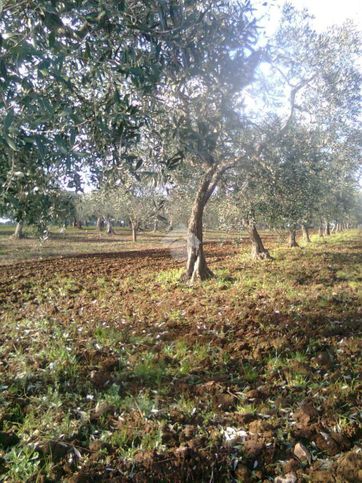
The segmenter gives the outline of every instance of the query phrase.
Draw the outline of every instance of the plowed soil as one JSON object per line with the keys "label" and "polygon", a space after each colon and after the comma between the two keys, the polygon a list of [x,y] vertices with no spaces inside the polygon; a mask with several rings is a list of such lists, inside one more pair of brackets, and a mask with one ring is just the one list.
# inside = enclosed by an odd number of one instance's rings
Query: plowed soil
{"label": "plowed soil", "polygon": [[331,236],[327,243],[315,242],[302,249],[274,248],[272,262],[252,262],[247,249],[230,243],[207,245],[207,257],[216,279],[191,287],[179,282],[184,262],[167,249],[77,256],[13,263],[0,268],[0,300],[0,481],[129,482],[228,482],[289,481],[362,482],[362,462],[360,414],[361,378],[361,237],[358,231],[352,231],[342,235]]}

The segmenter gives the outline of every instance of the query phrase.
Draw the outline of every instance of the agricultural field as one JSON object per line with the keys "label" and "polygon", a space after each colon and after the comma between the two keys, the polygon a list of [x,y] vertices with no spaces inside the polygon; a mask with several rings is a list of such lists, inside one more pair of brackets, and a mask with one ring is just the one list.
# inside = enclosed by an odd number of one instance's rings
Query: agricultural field
{"label": "agricultural field", "polygon": [[[112,253],[122,251],[135,251],[147,249],[161,248],[168,249],[178,258],[183,258],[186,251],[185,244],[187,233],[186,228],[178,228],[168,233],[164,231],[152,232],[148,231],[140,232],[137,242],[133,243],[131,231],[127,228],[115,227],[112,234],[108,235],[103,231],[97,231],[94,226],[84,227],[80,229],[69,227],[65,229],[57,227],[51,227],[45,237],[40,237],[35,234],[31,227],[27,227],[24,231],[24,239],[11,238],[14,232],[14,227],[9,225],[0,226],[0,265],[11,264],[17,261],[32,259],[46,259],[52,257],[79,255],[83,254]],[[222,242],[226,241],[247,242],[248,238],[247,233],[229,232],[222,232],[214,230],[205,230],[205,238],[206,242]],[[276,238],[276,234],[270,235],[266,239]]]}
{"label": "agricultural field", "polygon": [[249,245],[231,235],[207,234],[205,248],[215,278],[193,284],[179,282],[185,261],[161,235],[146,233],[133,245],[127,232],[109,237],[85,230],[53,235],[41,244],[31,238],[11,242],[4,227],[0,239],[0,480],[6,482],[94,482],[98,481],[137,482],[362,482],[361,413],[361,319],[362,243],[361,231],[350,230],[321,239],[312,234],[312,243],[289,249],[275,237],[262,234],[274,260],[251,260]]}
{"label": "agricultural field", "polygon": [[101,0],[0,0],[0,482],[9,483],[362,483],[361,341],[362,299],[361,21],[355,3],[288,0]]}

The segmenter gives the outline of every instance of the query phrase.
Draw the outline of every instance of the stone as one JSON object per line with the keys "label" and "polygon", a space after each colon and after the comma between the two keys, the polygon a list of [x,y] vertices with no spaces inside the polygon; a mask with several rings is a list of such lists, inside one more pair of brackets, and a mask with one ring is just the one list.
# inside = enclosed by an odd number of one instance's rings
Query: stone
{"label": "stone", "polygon": [[301,443],[297,443],[294,448],[293,453],[301,462],[310,464],[312,459],[309,450]]}

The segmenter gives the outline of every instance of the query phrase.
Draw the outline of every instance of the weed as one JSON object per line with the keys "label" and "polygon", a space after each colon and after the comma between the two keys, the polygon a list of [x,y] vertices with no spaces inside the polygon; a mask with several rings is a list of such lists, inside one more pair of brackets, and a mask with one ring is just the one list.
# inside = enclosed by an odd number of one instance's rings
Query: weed
{"label": "weed", "polygon": [[248,364],[244,364],[243,367],[243,377],[246,381],[250,383],[255,381],[258,378],[259,374],[257,370]]}
{"label": "weed", "polygon": [[13,447],[10,452],[6,453],[5,460],[9,468],[6,474],[6,480],[19,482],[28,481],[38,473],[40,469],[40,465],[39,454],[32,448],[28,446],[21,447]]}
{"label": "weed", "polygon": [[241,403],[237,405],[236,409],[236,413],[241,414],[256,414],[257,410],[255,405],[251,404],[243,404]]}
{"label": "weed", "polygon": [[183,269],[170,269],[172,270],[163,271],[159,273],[156,277],[155,282],[163,285],[174,284],[178,284],[182,275],[183,271]]}
{"label": "weed", "polygon": [[136,364],[133,369],[133,373],[134,377],[138,378],[145,383],[152,385],[160,385],[161,381],[165,376],[165,367],[163,363],[156,360],[155,355],[150,352],[144,354],[141,359],[141,361]]}

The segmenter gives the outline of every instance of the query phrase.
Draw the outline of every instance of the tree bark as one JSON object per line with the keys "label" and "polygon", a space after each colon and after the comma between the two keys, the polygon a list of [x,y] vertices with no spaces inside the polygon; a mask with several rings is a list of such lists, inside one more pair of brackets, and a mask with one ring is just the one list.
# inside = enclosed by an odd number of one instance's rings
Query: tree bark
{"label": "tree bark", "polygon": [[169,222],[168,226],[166,230],[166,232],[169,232],[173,230],[173,216],[171,216],[169,220]]}
{"label": "tree bark", "polygon": [[327,220],[325,227],[325,231],[324,234],[325,236],[329,236],[330,234],[330,224]]}
{"label": "tree bark", "polygon": [[102,217],[98,217],[96,223],[96,228],[98,232],[102,231],[104,224],[103,218]]}
{"label": "tree bark", "polygon": [[82,229],[82,221],[75,218],[73,221],[73,227],[75,228]]}
{"label": "tree bark", "polygon": [[138,229],[139,227],[137,222],[135,222],[131,221],[132,237],[133,242],[136,243],[137,241]]}
{"label": "tree bark", "polygon": [[106,232],[109,236],[110,235],[114,234],[114,232],[111,220],[109,219],[107,219],[106,222]]}
{"label": "tree bark", "polygon": [[187,239],[187,256],[186,271],[182,277],[182,281],[190,281],[192,284],[196,279],[205,280],[213,277],[214,275],[207,265],[203,245],[203,215],[205,206],[213,191],[217,182],[217,177],[214,179],[217,167],[214,165],[208,169],[203,178],[195,197],[189,221]]}
{"label": "tree bark", "polygon": [[272,258],[269,253],[269,252],[264,246],[261,238],[257,230],[256,226],[254,222],[247,222],[243,222],[243,223],[247,229],[252,246],[251,250],[251,254],[253,259],[267,259],[271,260]]}
{"label": "tree bark", "polygon": [[310,239],[308,226],[306,224],[302,224],[302,228],[303,238],[306,243],[310,243],[311,241]]}
{"label": "tree bark", "polygon": [[324,224],[320,223],[319,228],[319,237],[323,237],[324,236],[323,229],[323,225]]}
{"label": "tree bark", "polygon": [[23,229],[23,223],[22,221],[18,221],[13,236],[13,238],[18,239],[24,238]]}
{"label": "tree bark", "polygon": [[294,247],[299,247],[299,246],[296,240],[296,231],[295,229],[291,229],[289,232],[289,247],[293,248]]}

